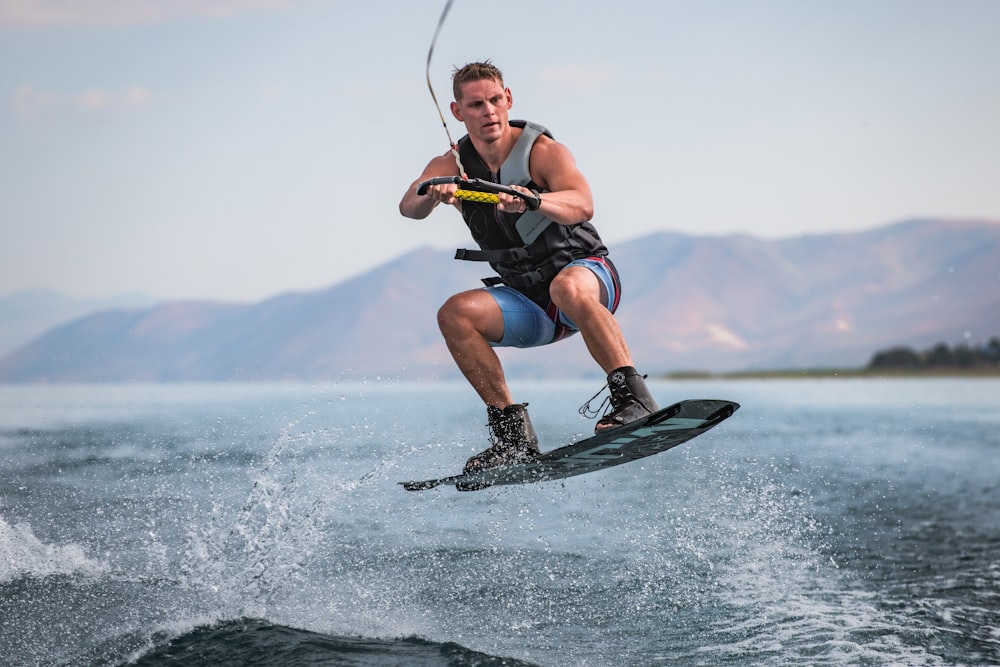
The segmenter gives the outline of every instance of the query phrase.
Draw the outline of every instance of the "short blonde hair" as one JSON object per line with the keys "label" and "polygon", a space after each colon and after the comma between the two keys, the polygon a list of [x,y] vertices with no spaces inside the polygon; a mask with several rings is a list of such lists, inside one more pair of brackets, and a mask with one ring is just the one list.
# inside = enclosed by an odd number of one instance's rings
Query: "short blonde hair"
{"label": "short blonde hair", "polygon": [[504,87],[503,74],[489,59],[485,61],[469,63],[460,68],[456,67],[452,74],[453,88],[453,92],[455,101],[461,101],[462,87],[465,83],[486,79],[494,80],[502,87]]}

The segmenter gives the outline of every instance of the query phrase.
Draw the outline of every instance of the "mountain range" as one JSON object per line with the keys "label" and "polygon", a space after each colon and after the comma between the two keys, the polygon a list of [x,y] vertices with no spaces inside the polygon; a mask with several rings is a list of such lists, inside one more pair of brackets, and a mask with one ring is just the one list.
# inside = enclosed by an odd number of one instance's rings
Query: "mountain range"
{"label": "mountain range", "polygon": [[[653,374],[682,370],[729,371],[768,368],[853,367],[864,365],[877,350],[901,344],[921,348],[940,342],[983,342],[1000,333],[1000,222],[920,219],[853,233],[807,235],[771,241],[747,235],[698,236],[663,231],[611,247],[611,255],[621,273],[624,295],[617,315],[640,371]],[[422,247],[355,277],[317,291],[285,294],[254,304],[195,301],[99,310],[47,331],[0,359],[0,382],[225,381],[316,380],[382,376],[417,379],[458,376],[436,326],[436,309],[451,293],[475,287],[490,272],[487,265],[451,260],[452,252]],[[579,335],[558,344],[533,350],[500,350],[508,375],[550,378],[600,376]]]}
{"label": "mountain range", "polygon": [[28,290],[0,296],[0,358],[27,343],[45,331],[96,311],[125,308],[142,308],[154,305],[157,300],[145,295],[129,294],[106,298],[77,298],[49,290]]}

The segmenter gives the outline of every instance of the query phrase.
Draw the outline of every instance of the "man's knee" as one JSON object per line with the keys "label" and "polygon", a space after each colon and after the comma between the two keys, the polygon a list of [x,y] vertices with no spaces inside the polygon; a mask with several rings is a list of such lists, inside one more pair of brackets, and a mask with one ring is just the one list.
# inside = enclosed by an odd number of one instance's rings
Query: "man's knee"
{"label": "man's knee", "polygon": [[469,321],[467,301],[464,297],[464,294],[457,294],[448,298],[445,302],[439,309],[437,315],[438,328],[443,332],[451,331]]}
{"label": "man's knee", "polygon": [[550,285],[550,297],[557,307],[563,310],[568,310],[577,305],[599,302],[600,298],[600,288],[598,279],[589,269],[582,267],[570,267],[561,272],[555,277]]}
{"label": "man's knee", "polygon": [[454,333],[476,331],[486,336],[495,335],[495,331],[499,325],[502,336],[502,316],[499,312],[499,308],[491,298],[480,290],[468,292],[463,292],[452,296],[438,309],[437,318],[439,328],[446,336]]}

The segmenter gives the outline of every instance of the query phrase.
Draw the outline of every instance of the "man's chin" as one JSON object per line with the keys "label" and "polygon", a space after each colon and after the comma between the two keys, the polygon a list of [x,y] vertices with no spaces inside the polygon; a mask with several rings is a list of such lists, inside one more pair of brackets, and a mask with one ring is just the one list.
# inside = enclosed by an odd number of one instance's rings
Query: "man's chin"
{"label": "man's chin", "polygon": [[486,141],[492,141],[498,139],[503,136],[503,126],[498,123],[485,126],[486,127],[481,128],[479,134],[480,138]]}

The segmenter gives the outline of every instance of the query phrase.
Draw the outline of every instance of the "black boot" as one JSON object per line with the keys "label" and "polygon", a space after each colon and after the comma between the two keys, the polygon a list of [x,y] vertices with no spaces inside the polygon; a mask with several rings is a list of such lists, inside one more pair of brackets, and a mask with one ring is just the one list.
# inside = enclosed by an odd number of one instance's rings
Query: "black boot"
{"label": "black boot", "polygon": [[598,421],[595,431],[599,431],[622,426],[646,416],[658,410],[658,406],[646,386],[645,379],[634,367],[628,366],[613,370],[608,376],[608,386],[610,390],[610,411]]}
{"label": "black boot", "polygon": [[499,466],[530,461],[539,455],[538,440],[526,410],[527,404],[513,404],[502,410],[492,406],[487,407],[492,446],[469,459],[466,464],[463,473],[475,472]]}

